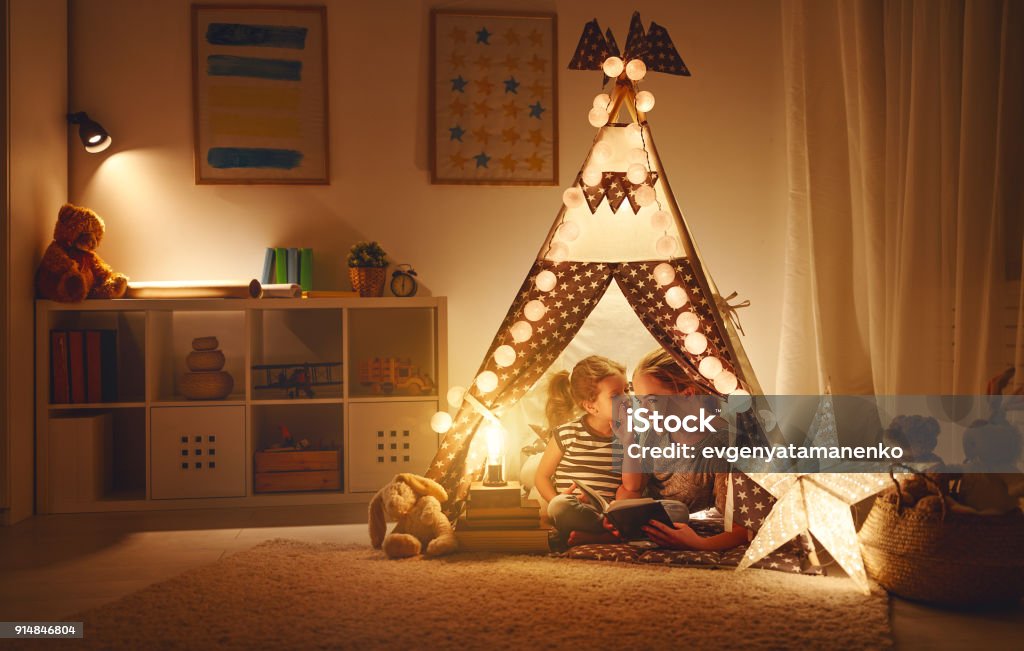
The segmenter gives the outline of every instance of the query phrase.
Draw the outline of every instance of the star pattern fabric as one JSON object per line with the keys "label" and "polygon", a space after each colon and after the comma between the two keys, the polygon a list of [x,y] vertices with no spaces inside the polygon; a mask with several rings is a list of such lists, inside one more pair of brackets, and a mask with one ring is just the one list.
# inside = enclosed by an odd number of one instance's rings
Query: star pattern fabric
{"label": "star pattern fabric", "polygon": [[730,474],[730,480],[732,484],[732,496],[733,522],[753,532],[758,531],[777,501],[771,492],[752,480],[749,476],[737,470],[733,470]]}
{"label": "star pattern fabric", "polygon": [[556,113],[552,33],[542,28],[536,17],[496,16],[492,18],[440,12],[434,16],[433,154],[432,181],[443,183],[500,183],[507,182],[554,183],[557,178],[555,143]]}
{"label": "star pattern fabric", "polygon": [[[666,29],[657,23],[651,22],[645,34],[639,12],[634,12],[631,19],[624,52],[621,56],[627,62],[631,59],[640,59],[645,63],[648,70],[681,76],[691,76],[690,72],[681,58]],[[596,19],[595,19],[585,25],[578,45],[568,67],[577,70],[602,70],[603,62],[610,56],[619,56],[619,52],[610,28],[604,35]],[[605,76],[602,86],[609,79]]]}

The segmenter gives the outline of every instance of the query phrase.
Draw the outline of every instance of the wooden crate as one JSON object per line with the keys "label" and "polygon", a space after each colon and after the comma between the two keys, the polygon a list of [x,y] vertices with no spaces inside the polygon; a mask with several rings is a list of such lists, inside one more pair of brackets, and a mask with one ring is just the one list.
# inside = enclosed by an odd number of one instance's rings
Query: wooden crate
{"label": "wooden crate", "polygon": [[340,450],[316,451],[272,452],[255,452],[255,471],[254,492],[328,491],[341,489]]}

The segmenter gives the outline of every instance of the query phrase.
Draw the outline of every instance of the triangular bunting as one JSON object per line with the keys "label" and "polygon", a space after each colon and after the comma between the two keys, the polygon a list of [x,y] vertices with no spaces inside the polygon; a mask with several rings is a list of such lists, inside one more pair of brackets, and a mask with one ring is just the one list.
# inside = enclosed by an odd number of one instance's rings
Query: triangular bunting
{"label": "triangular bunting", "polygon": [[627,199],[629,184],[625,177],[626,172],[605,172],[603,182],[606,188],[606,197],[613,213],[617,212],[622,203]]}
{"label": "triangular bunting", "polygon": [[647,34],[648,53],[644,60],[648,70],[683,76],[691,76],[690,72],[678,53],[666,29],[652,21]]}
{"label": "triangular bunting", "polygon": [[647,37],[643,27],[639,12],[634,12],[632,16],[625,46],[624,55],[624,60],[637,59],[645,60],[648,49]]}
{"label": "triangular bunting", "polygon": [[600,70],[605,59],[611,54],[608,45],[596,19],[595,19],[585,25],[582,35],[572,58],[568,66],[570,69],[583,70]]}
{"label": "triangular bunting", "polygon": [[641,208],[636,199],[636,193],[637,189],[644,185],[649,185],[653,187],[657,179],[657,172],[649,172],[647,180],[643,183],[639,184],[632,183],[626,180],[626,184],[628,187],[627,194],[627,198],[634,214],[638,213]]}

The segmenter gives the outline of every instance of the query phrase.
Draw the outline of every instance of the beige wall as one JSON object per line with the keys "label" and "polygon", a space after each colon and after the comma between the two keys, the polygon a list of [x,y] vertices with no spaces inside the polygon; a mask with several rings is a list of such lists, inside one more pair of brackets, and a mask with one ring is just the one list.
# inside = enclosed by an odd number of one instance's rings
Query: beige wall
{"label": "beige wall", "polygon": [[66,109],[67,101],[65,0],[11,0],[9,11],[9,113],[8,118],[9,220],[10,270],[3,274],[10,293],[10,341],[7,396],[9,433],[7,475],[10,491],[8,521],[13,522],[32,515],[33,507],[33,441],[34,419],[32,370],[33,366],[34,274],[38,258],[52,235],[52,225],[57,209],[67,194],[67,144]]}
{"label": "beige wall", "polygon": [[[138,280],[250,277],[260,272],[264,246],[314,246],[317,284],[348,289],[341,258],[356,239],[378,239],[395,261],[413,263],[431,293],[449,296],[450,379],[455,385],[468,382],[559,209],[562,188],[430,186],[426,159],[428,2],[328,2],[332,185],[323,187],[196,186],[193,181],[189,1],[90,0],[73,2],[73,105],[101,121],[115,137],[111,151],[94,157],[73,149],[70,198],[96,209],[107,219],[108,235],[99,251],[111,264]],[[742,312],[748,352],[765,390],[773,389],[780,318],[782,257],[786,192],[780,18],[778,3],[752,0],[724,2],[636,2],[644,17],[666,25],[695,77],[686,79],[653,74],[646,86],[658,96],[650,120],[670,181],[715,280],[724,294],[736,289],[754,305]],[[575,174],[594,136],[585,116],[600,85],[600,74],[564,70],[584,23],[595,16],[624,43],[631,7],[604,0],[593,2],[533,2],[520,5],[558,12],[561,181],[565,185]],[[359,70],[370,59],[374,72],[360,75]],[[347,192],[354,184],[364,188],[357,196]]]}

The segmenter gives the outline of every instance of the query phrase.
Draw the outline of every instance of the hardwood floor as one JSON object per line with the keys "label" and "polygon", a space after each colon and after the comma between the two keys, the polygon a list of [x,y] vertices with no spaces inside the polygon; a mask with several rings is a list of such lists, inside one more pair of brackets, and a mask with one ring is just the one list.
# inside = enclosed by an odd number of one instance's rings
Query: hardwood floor
{"label": "hardwood floor", "polygon": [[[179,511],[38,516],[12,527],[0,528],[0,621],[60,621],[66,616],[116,599],[151,584],[213,562],[227,554],[247,549],[267,539],[284,538],[318,542],[368,543],[365,505],[352,505],[273,508],[215,509]],[[976,647],[1018,649],[1024,628],[1024,606],[1010,611],[982,613],[953,613],[893,599],[891,607],[893,628],[898,648],[929,649]]]}

